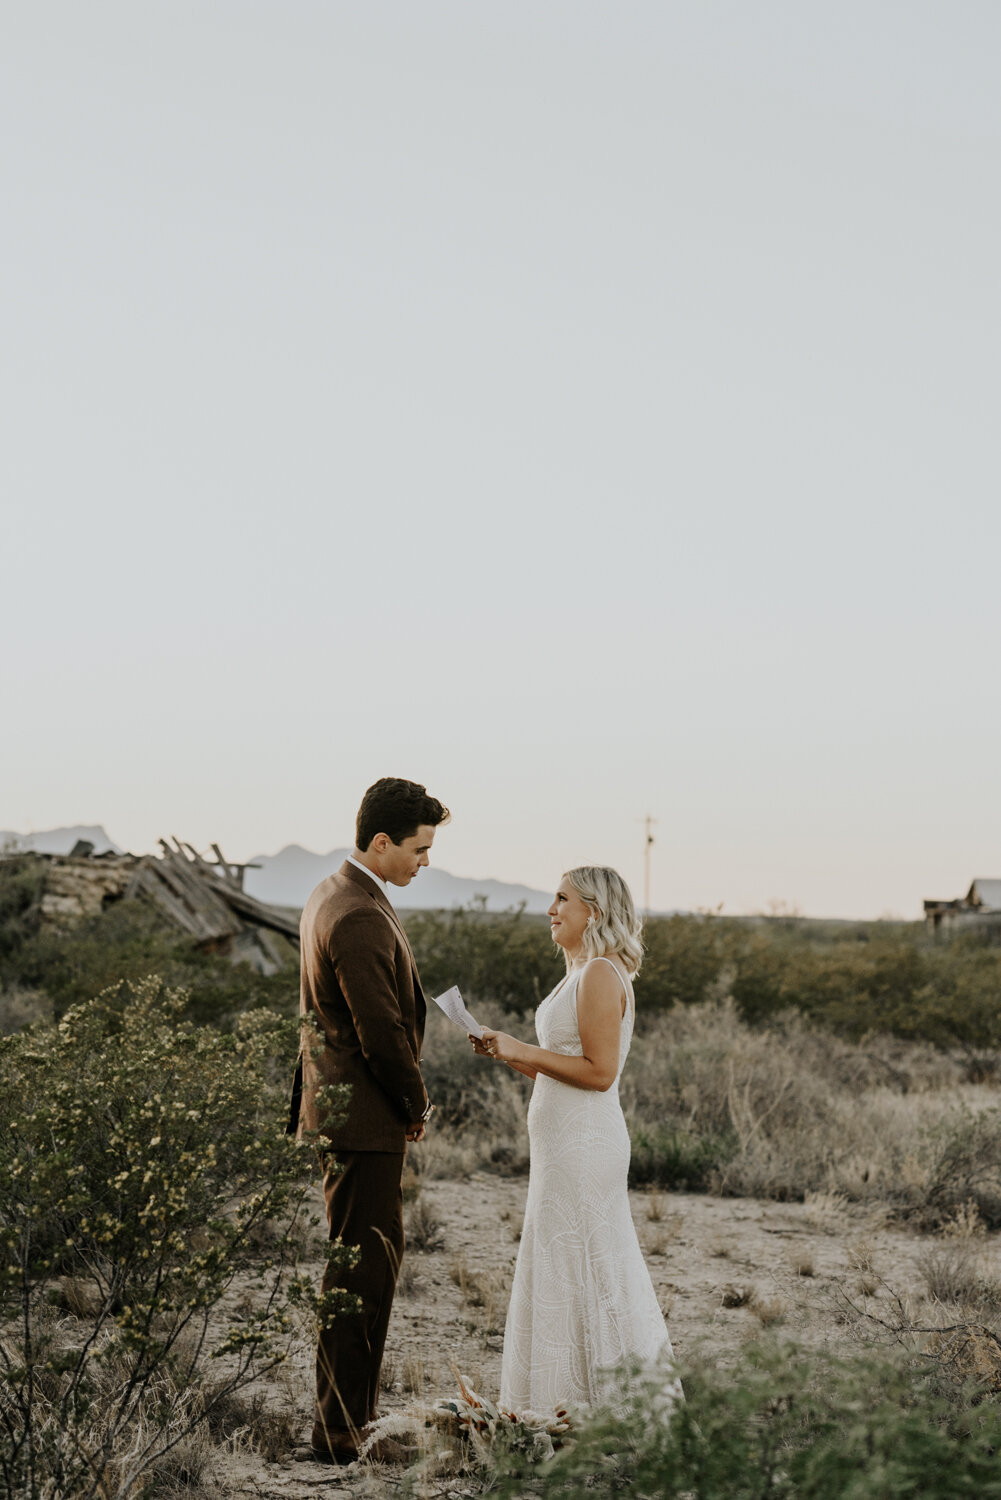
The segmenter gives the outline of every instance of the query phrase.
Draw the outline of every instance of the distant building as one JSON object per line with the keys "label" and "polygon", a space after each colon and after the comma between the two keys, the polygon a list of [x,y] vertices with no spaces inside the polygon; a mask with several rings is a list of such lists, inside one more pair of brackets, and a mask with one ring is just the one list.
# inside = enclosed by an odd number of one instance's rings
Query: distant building
{"label": "distant building", "polygon": [[947,935],[973,930],[988,932],[1001,941],[1001,879],[976,878],[972,883],[965,897],[952,900],[927,900],[923,902],[926,924],[932,932]]}

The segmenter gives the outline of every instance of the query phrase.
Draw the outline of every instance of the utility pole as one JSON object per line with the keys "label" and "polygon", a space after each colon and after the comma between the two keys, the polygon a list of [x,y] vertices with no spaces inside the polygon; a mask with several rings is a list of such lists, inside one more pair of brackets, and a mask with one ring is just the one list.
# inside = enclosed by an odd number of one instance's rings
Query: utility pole
{"label": "utility pole", "polygon": [[648,814],[643,818],[644,828],[644,915],[649,918],[650,912],[650,850],[654,842],[654,838],[651,829],[658,821]]}

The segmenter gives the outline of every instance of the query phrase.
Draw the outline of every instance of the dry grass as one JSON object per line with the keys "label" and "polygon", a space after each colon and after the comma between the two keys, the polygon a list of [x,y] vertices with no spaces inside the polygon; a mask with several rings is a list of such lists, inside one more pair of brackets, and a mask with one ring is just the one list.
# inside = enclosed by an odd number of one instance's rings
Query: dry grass
{"label": "dry grass", "polygon": [[484,1149],[482,1140],[477,1136],[443,1130],[439,1127],[421,1146],[421,1175],[430,1180],[465,1181],[481,1166]]}
{"label": "dry grass", "polygon": [[150,1473],[153,1494],[166,1500],[209,1500],[213,1488],[206,1484],[217,1451],[214,1440],[207,1428],[203,1425],[183,1438],[152,1464]]}
{"label": "dry grass", "polygon": [[670,1199],[664,1192],[650,1191],[645,1195],[644,1206],[646,1223],[641,1225],[640,1236],[645,1253],[652,1256],[664,1255],[672,1243],[678,1240],[684,1225],[684,1214],[669,1209]]}
{"label": "dry grass", "polygon": [[396,1286],[396,1293],[401,1296],[410,1297],[416,1293],[423,1283],[420,1260],[419,1256],[409,1253],[404,1255],[399,1271]]}
{"label": "dry grass", "polygon": [[247,1429],[240,1436],[248,1447],[258,1454],[268,1463],[278,1462],[287,1457],[295,1444],[302,1421],[301,1414],[294,1409],[266,1407],[248,1424]]}
{"label": "dry grass", "polygon": [[424,1362],[420,1356],[410,1355],[403,1360],[401,1370],[400,1381],[403,1391],[409,1394],[422,1392],[427,1382],[427,1377]]}
{"label": "dry grass", "polygon": [[782,1298],[777,1296],[769,1297],[761,1297],[756,1294],[750,1299],[749,1308],[764,1328],[777,1325],[784,1321],[787,1310],[786,1305]]}
{"label": "dry grass", "polygon": [[441,1249],[444,1243],[443,1228],[428,1200],[422,1193],[417,1193],[405,1206],[405,1237],[407,1245],[412,1249],[424,1253]]}
{"label": "dry grass", "polygon": [[1001,1307],[1001,1283],[991,1273],[982,1244],[975,1238],[947,1237],[922,1250],[916,1258],[916,1264],[930,1299],[940,1304],[957,1308],[961,1311],[987,1318],[996,1314]]}
{"label": "dry grass", "polygon": [[467,1306],[478,1314],[476,1321],[488,1335],[502,1332],[510,1289],[509,1275],[498,1270],[486,1274],[471,1270],[464,1255],[459,1255],[450,1262],[449,1273]]}
{"label": "dry grass", "polygon": [[758,1030],[742,1022],[729,1002],[688,1007],[651,1019],[637,1035],[622,1083],[622,1098],[632,1132],[666,1131],[688,1143],[690,1153],[715,1146],[717,1159],[708,1184],[723,1193],[807,1202],[819,1227],[840,1220],[846,1204],[883,1205],[930,1228],[956,1214],[961,1205],[971,1200],[987,1223],[1001,1223],[1001,1127],[995,1090],[964,1082],[963,1063],[921,1044],[878,1038],[864,1046],[841,1041],[791,1016]]}
{"label": "dry grass", "polygon": [[458,1255],[451,1260],[449,1266],[449,1275],[458,1288],[465,1302],[473,1306],[482,1306],[484,1299],[481,1278],[470,1272],[465,1255]]}
{"label": "dry grass", "polygon": [[962,1240],[981,1239],[987,1232],[976,1204],[968,1202],[959,1206],[953,1215],[947,1218],[941,1226],[943,1236]]}
{"label": "dry grass", "polygon": [[441,1383],[441,1374],[437,1364],[428,1362],[420,1354],[412,1354],[405,1357],[402,1362],[400,1376],[400,1384],[404,1393],[410,1395],[421,1395],[429,1388],[437,1388]]}
{"label": "dry grass", "polygon": [[48,1295],[48,1300],[51,1306],[68,1312],[72,1317],[82,1320],[91,1319],[97,1311],[99,1303],[93,1284],[74,1276],[65,1276],[53,1283]]}
{"label": "dry grass", "polygon": [[847,1204],[847,1197],[842,1193],[827,1189],[806,1191],[803,1196],[804,1207],[807,1211],[805,1217],[808,1224],[821,1230],[830,1229],[842,1221]]}
{"label": "dry grass", "polygon": [[642,1245],[645,1253],[652,1257],[663,1256],[674,1237],[667,1228],[658,1228],[652,1231],[648,1229],[642,1237]]}
{"label": "dry grass", "polygon": [[662,1192],[655,1190],[648,1193],[646,1197],[646,1219],[653,1223],[660,1223],[666,1216],[668,1205],[668,1197]]}
{"label": "dry grass", "polygon": [[874,1268],[874,1249],[871,1243],[867,1240],[862,1239],[854,1242],[848,1248],[852,1265],[861,1272],[872,1272]]}
{"label": "dry grass", "polygon": [[916,1257],[916,1263],[930,1297],[937,1302],[969,1305],[977,1300],[980,1281],[977,1258],[968,1241],[952,1240],[934,1245],[921,1251]]}
{"label": "dry grass", "polygon": [[967,1325],[939,1332],[931,1337],[927,1346],[928,1352],[936,1358],[942,1368],[952,1375],[957,1384],[978,1386],[996,1398],[1001,1392],[1001,1343],[996,1332],[981,1326]]}
{"label": "dry grass", "polygon": [[209,1386],[203,1393],[203,1402],[207,1409],[205,1425],[215,1441],[225,1440],[233,1451],[253,1451],[269,1462],[276,1462],[285,1457],[294,1445],[301,1422],[301,1414],[287,1394],[284,1400],[274,1392],[261,1388],[227,1393],[224,1388],[220,1397]]}
{"label": "dry grass", "polygon": [[[640,981],[640,1022],[620,1090],[633,1139],[666,1137],[675,1156],[664,1158],[664,1176],[646,1178],[669,1187],[688,1177],[724,1194],[806,1202],[819,1228],[840,1222],[846,1204],[884,1210],[932,1229],[954,1219],[968,1202],[989,1227],[1001,1226],[1001,1124],[995,1088],[967,1082],[967,1063],[924,1044],[877,1037],[859,1045],[841,1040],[789,1014],[757,1029],[745,1024],[726,998],[644,1018]],[[430,1017],[434,1050],[450,1079],[452,1115],[420,1149],[420,1170],[430,1178],[464,1179],[477,1169],[520,1174],[527,1164],[526,1082],[504,1069],[486,1074],[444,1018]],[[486,1018],[519,1036],[531,1035],[531,1020],[492,1013]],[[648,1194],[645,1213],[652,1224],[666,1217],[664,1192]]]}

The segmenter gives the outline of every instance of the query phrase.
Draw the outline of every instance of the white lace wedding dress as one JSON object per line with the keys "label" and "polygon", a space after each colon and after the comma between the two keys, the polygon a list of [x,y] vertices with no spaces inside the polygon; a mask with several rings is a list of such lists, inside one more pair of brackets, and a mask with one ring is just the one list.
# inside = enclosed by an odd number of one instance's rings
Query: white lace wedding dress
{"label": "white lace wedding dress", "polygon": [[[648,1365],[673,1358],[669,1336],[633,1225],[627,1193],[630,1142],[617,1090],[633,1031],[634,1001],[629,982],[622,980],[627,994],[616,1080],[606,1093],[577,1088],[538,1074],[529,1107],[530,1181],[504,1340],[500,1401],[506,1409],[544,1413],[561,1406],[603,1404],[616,1385],[607,1372],[623,1363]],[[583,969],[573,970],[540,1005],[535,1020],[540,1047],[570,1056],[583,1055],[577,1020],[577,991]],[[664,1394],[679,1397],[680,1387],[673,1384]]]}

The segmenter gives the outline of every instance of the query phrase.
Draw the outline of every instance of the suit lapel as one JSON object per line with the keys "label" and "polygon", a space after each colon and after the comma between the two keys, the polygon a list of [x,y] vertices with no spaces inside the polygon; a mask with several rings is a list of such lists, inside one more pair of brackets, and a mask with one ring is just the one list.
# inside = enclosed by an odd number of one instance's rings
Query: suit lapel
{"label": "suit lapel", "polygon": [[402,939],[410,957],[417,992],[424,998],[415,957],[405,929],[389,899],[375,883],[356,872],[355,867],[346,861],[340,873],[345,874],[367,892],[389,919],[396,929]]}
{"label": "suit lapel", "polygon": [[416,963],[410,943],[404,927],[390,901],[380,890],[373,890],[373,896],[381,908],[388,916],[402,938],[410,955],[413,964],[416,971]]}
{"label": "suit lapel", "polygon": [[415,956],[406,931],[399,917],[388,898],[381,891],[375,890],[373,894],[380,907],[386,912],[402,939],[410,957],[416,993],[423,999],[423,992],[420,982],[418,969]]}

